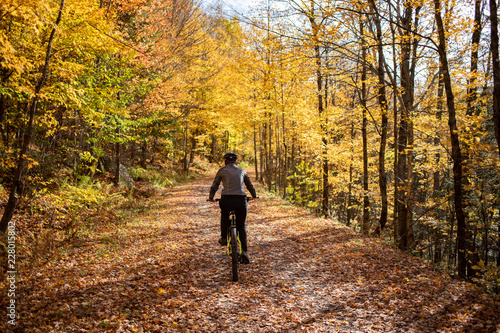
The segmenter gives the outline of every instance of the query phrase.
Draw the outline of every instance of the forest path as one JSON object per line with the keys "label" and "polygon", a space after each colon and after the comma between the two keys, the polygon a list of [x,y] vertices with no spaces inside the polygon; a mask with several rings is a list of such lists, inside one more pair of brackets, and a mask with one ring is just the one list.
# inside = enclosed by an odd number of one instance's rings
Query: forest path
{"label": "forest path", "polygon": [[100,232],[59,260],[22,276],[18,284],[19,320],[15,332],[424,332],[500,332],[499,300],[478,292],[468,284],[453,280],[443,273],[433,271],[423,262],[380,244],[377,239],[366,238],[330,220],[316,218],[303,209],[291,206],[281,199],[258,190],[261,199],[249,203],[248,223],[250,265],[241,266],[240,282],[231,282],[230,261],[217,242],[219,235],[219,208],[206,200],[212,178],[205,178],[169,189],[157,198],[157,207],[121,228]]}

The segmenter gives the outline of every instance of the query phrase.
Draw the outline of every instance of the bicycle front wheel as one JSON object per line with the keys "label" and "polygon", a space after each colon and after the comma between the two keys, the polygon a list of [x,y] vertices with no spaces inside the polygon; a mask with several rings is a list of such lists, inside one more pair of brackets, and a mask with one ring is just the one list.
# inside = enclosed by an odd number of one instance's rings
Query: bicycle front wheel
{"label": "bicycle front wheel", "polygon": [[237,231],[235,227],[231,228],[231,245],[232,265],[232,277],[234,282],[238,282],[238,273],[239,257],[238,259],[239,253],[238,248]]}

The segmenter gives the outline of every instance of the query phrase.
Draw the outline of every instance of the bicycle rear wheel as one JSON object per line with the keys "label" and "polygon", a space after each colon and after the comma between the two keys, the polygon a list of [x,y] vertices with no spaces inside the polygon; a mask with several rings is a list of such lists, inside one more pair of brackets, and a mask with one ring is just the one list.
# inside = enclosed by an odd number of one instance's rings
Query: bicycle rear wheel
{"label": "bicycle rear wheel", "polygon": [[238,282],[238,273],[239,257],[238,259],[239,254],[238,247],[237,230],[234,226],[231,229],[231,246],[232,266],[232,278],[234,282]]}

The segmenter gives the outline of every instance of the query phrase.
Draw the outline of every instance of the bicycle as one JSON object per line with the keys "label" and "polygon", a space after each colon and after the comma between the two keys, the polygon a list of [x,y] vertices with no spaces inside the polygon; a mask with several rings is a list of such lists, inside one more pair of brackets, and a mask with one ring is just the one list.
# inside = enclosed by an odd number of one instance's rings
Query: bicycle
{"label": "bicycle", "polygon": [[[241,262],[242,264],[242,249],[238,231],[237,230],[235,210],[231,210],[229,213],[229,217],[230,223],[228,230],[227,237],[227,255],[231,256],[232,268],[232,281],[237,283],[238,279],[238,267]],[[251,197],[247,197],[247,202],[251,200]],[[220,199],[215,199],[216,203],[220,201]]]}

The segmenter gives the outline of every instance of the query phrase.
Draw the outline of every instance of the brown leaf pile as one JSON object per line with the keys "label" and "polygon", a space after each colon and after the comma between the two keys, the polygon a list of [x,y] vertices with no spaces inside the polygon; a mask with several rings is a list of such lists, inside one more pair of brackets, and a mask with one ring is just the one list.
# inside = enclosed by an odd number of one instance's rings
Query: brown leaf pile
{"label": "brown leaf pile", "polygon": [[319,219],[271,195],[250,203],[247,224],[251,265],[242,266],[239,283],[231,282],[230,260],[217,242],[219,235],[219,208],[206,200],[211,179],[205,179],[171,189],[158,199],[158,208],[119,229],[101,230],[72,249],[65,257],[41,268],[24,272],[17,284],[19,318],[15,328],[7,324],[5,309],[6,300],[2,300],[0,332],[295,332],[500,332],[500,299],[482,293],[469,284],[453,280],[443,273],[434,271],[422,261],[399,252],[379,243],[377,239],[366,238],[330,220]]}

